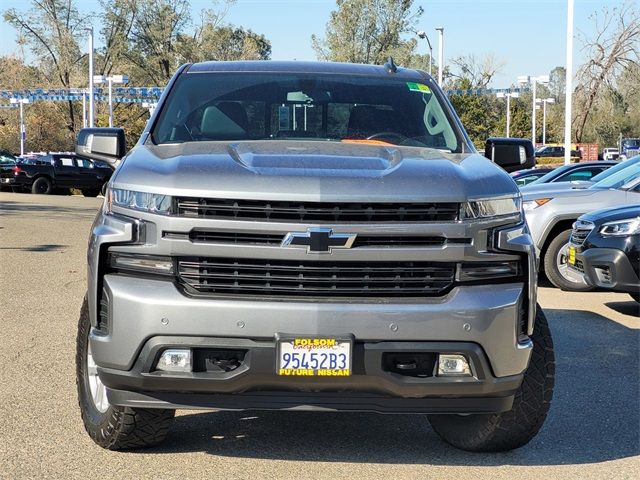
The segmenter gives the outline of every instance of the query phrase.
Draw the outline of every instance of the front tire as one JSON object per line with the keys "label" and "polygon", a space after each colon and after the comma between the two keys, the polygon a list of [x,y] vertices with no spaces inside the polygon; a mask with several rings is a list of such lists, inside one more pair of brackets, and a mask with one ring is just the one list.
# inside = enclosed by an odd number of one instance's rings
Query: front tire
{"label": "front tire", "polygon": [[556,236],[549,245],[544,256],[544,268],[546,276],[553,285],[563,290],[584,292],[593,290],[595,288],[590,286],[580,274],[569,269],[567,262],[567,252],[571,229],[567,229]]}
{"label": "front tire", "polygon": [[84,189],[82,190],[81,190],[84,197],[96,197],[102,192],[99,190],[90,190]]}
{"label": "front tire", "polygon": [[513,406],[510,411],[493,414],[474,414],[465,416],[455,415],[429,415],[429,420],[433,428],[440,437],[451,445],[464,450],[476,452],[491,452],[506,451],[522,447],[535,437],[545,421],[550,406],[553,393],[555,369],[553,342],[546,318],[540,307],[538,306],[533,334],[531,338],[534,344],[531,359],[520,388],[516,391]]}
{"label": "front tire", "polygon": [[97,374],[97,370],[90,349],[89,340],[90,324],[87,297],[85,297],[81,310],[78,328],[76,362],[76,379],[78,398],[82,419],[86,430],[95,443],[106,449],[115,450],[142,448],[157,445],[165,439],[176,410],[160,409],[142,409],[110,405],[106,396],[106,391]]}

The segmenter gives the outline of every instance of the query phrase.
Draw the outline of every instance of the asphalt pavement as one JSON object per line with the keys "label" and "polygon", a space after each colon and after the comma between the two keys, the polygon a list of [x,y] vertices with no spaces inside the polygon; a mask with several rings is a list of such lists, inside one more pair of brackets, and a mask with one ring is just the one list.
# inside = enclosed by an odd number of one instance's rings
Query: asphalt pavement
{"label": "asphalt pavement", "polygon": [[638,305],[626,295],[606,292],[568,293],[543,285],[539,299],[549,319],[555,341],[557,364],[556,389],[549,417],[538,437],[520,450],[498,454],[473,454],[459,451],[440,441],[423,416],[296,412],[179,412],[168,440],[159,448],[130,452],[108,452],[96,446],[84,432],[76,399],[74,363],[76,325],[85,287],[85,249],[90,226],[101,199],[79,197],[0,193],[0,478],[122,478],[307,479],[322,478],[449,479],[523,479],[527,478],[636,479],[640,470],[640,322]]}

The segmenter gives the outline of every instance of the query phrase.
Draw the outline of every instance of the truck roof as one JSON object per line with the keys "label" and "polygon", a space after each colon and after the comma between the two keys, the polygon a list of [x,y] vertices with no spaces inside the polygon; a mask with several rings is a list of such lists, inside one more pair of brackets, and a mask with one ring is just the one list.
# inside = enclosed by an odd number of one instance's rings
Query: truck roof
{"label": "truck roof", "polygon": [[186,68],[185,73],[220,72],[264,72],[297,73],[335,74],[354,75],[360,75],[424,80],[426,74],[415,70],[398,67],[394,73],[389,73],[384,65],[360,64],[329,62],[297,61],[266,61],[256,60],[254,61],[210,61],[193,64]]}

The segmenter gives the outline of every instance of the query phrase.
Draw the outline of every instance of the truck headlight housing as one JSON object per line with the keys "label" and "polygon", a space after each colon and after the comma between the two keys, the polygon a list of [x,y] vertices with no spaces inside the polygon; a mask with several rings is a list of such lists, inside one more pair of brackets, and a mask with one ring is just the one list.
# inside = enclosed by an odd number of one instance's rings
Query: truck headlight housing
{"label": "truck headlight housing", "polygon": [[111,213],[113,206],[139,211],[163,215],[168,215],[172,213],[172,197],[167,195],[163,195],[145,192],[139,192],[130,190],[114,188],[109,188],[107,192],[105,204],[105,212]]}
{"label": "truck headlight housing", "polygon": [[601,227],[599,233],[604,236],[626,236],[640,234],[640,218],[636,218],[634,219],[627,219],[604,223]]}
{"label": "truck headlight housing", "polygon": [[495,199],[480,200],[467,202],[462,204],[461,219],[476,219],[522,215],[521,197],[517,197],[511,197]]}
{"label": "truck headlight housing", "polygon": [[173,275],[175,271],[173,258],[169,257],[152,255],[140,255],[125,253],[109,252],[109,263],[110,267],[117,271],[145,273],[159,275]]}

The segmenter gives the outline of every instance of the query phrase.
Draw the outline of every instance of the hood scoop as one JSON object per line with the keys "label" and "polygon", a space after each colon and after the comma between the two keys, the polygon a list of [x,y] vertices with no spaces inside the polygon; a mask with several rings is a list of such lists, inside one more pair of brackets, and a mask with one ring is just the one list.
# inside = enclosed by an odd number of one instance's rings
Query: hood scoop
{"label": "hood scoop", "polygon": [[338,143],[334,145],[328,142],[321,142],[321,148],[314,146],[290,146],[283,148],[279,141],[273,141],[273,147],[255,148],[255,146],[247,143],[229,145],[227,149],[233,160],[244,168],[261,175],[272,175],[311,176],[321,174],[331,171],[337,172],[341,176],[369,176],[373,177],[385,175],[396,168],[402,162],[402,155],[399,149],[391,147],[348,145]]}

